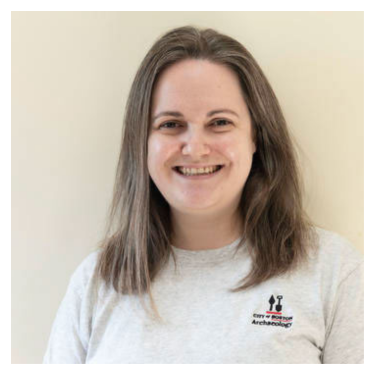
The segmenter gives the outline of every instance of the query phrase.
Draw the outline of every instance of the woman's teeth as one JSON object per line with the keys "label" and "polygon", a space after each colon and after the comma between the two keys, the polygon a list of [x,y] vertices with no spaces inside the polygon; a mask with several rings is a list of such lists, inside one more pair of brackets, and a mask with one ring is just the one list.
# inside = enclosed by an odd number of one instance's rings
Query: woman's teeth
{"label": "woman's teeth", "polygon": [[213,167],[201,168],[195,169],[197,168],[191,168],[177,167],[176,169],[181,173],[188,176],[191,175],[195,175],[210,174],[216,172],[219,168],[220,170],[221,166],[217,166]]}

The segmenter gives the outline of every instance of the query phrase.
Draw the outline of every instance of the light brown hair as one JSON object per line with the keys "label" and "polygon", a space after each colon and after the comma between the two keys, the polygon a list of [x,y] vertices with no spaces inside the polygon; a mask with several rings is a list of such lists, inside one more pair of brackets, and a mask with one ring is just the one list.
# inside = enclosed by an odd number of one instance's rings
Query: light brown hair
{"label": "light brown hair", "polygon": [[109,213],[106,232],[99,245],[102,250],[95,271],[96,276],[121,294],[136,294],[142,298],[147,292],[154,312],[159,317],[150,288],[152,282],[173,253],[170,242],[172,227],[169,206],[151,179],[147,167],[147,142],[149,130],[152,92],[156,81],[162,72],[174,63],[187,59],[203,59],[226,66],[236,73],[240,81],[242,92],[252,120],[252,131],[256,148],[250,173],[243,190],[239,210],[244,223],[244,230],[237,249],[244,245],[248,247],[253,266],[251,272],[242,280],[242,284],[229,291],[236,292],[253,287],[275,276],[290,272],[307,260],[309,249],[316,248],[317,234],[313,225],[303,209],[303,184],[293,143],[278,101],[267,79],[258,64],[246,48],[236,40],[211,29],[201,29],[191,26],[185,26],[167,32],[155,42],[143,60],[134,78],[126,105],[121,147],[112,202]]}

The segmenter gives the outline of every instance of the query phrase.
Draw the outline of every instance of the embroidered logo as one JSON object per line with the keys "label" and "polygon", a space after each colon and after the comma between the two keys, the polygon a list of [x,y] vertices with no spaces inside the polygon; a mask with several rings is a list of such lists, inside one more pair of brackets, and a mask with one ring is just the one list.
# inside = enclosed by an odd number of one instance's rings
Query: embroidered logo
{"label": "embroidered logo", "polygon": [[275,326],[279,326],[285,328],[290,328],[293,323],[293,316],[283,315],[282,311],[283,307],[281,303],[283,296],[278,294],[277,298],[277,303],[275,306],[276,300],[272,294],[268,302],[270,305],[268,310],[266,310],[264,314],[253,313],[253,319],[252,324],[259,325]]}

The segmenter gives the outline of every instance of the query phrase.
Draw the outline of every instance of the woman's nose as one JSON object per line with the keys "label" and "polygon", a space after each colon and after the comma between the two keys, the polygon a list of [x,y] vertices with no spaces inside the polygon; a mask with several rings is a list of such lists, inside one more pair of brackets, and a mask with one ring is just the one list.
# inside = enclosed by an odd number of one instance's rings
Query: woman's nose
{"label": "woman's nose", "polygon": [[209,141],[205,136],[201,130],[192,130],[188,136],[181,141],[183,142],[182,149],[182,155],[190,155],[193,157],[199,157],[207,154],[210,152]]}

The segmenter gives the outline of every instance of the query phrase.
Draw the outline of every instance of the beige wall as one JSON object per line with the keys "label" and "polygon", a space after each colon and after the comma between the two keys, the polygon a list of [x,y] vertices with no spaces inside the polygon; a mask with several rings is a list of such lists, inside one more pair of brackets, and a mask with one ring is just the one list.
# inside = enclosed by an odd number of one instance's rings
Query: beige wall
{"label": "beige wall", "polygon": [[93,251],[102,233],[107,206],[110,198],[118,154],[125,101],[134,74],[142,58],[155,39],[168,29],[188,24],[214,28],[235,37],[248,48],[260,64],[278,96],[291,130],[304,152],[303,166],[306,182],[308,211],[318,225],[341,234],[351,241],[359,251],[363,251],[363,192],[364,188],[363,141],[363,12],[113,12],[109,13],[51,12],[13,13],[12,21],[12,363],[41,363],[52,323],[71,274],[85,256]]}

